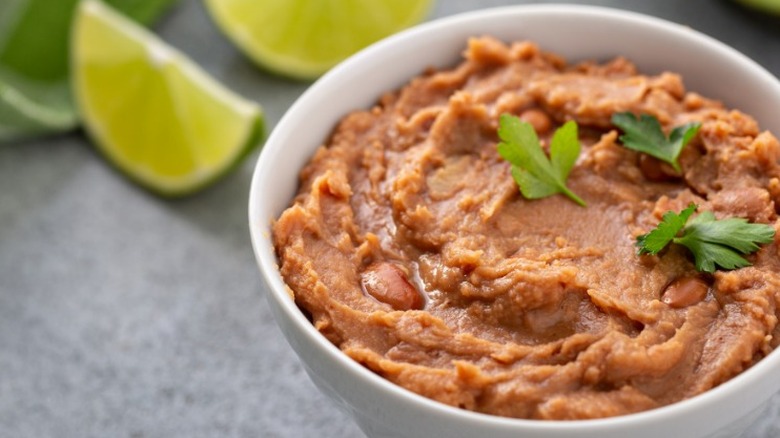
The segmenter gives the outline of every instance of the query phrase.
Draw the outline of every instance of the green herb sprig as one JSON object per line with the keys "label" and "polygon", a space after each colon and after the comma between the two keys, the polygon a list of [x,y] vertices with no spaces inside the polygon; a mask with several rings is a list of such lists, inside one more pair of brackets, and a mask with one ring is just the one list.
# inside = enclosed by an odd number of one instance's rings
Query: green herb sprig
{"label": "green herb sprig", "polygon": [[681,168],[678,161],[679,156],[685,146],[696,134],[702,125],[697,122],[692,122],[674,128],[670,133],[669,138],[665,135],[658,120],[654,116],[643,114],[637,118],[630,112],[614,113],[610,121],[625,133],[619,137],[626,148],[645,153],[668,163],[673,167],[676,172],[681,173]]}
{"label": "green herb sprig", "polygon": [[718,220],[711,211],[702,212],[688,223],[689,219],[698,207],[692,203],[678,214],[672,211],[666,212],[658,226],[650,232],[637,237],[638,254],[656,254],[670,243],[683,245],[693,254],[697,271],[713,273],[717,266],[727,270],[750,266],[750,264],[742,255],[753,253],[759,249],[759,243],[769,243],[774,240],[775,230],[771,225],[750,223],[745,218],[730,218]]}
{"label": "green herb sprig", "polygon": [[501,141],[498,145],[498,154],[512,164],[511,172],[523,196],[528,199],[539,199],[559,193],[564,194],[581,206],[586,206],[586,203],[566,186],[566,180],[580,153],[580,146],[576,122],[569,121],[555,131],[550,144],[550,158],[546,157],[533,126],[512,115],[502,114],[499,120],[498,134]]}

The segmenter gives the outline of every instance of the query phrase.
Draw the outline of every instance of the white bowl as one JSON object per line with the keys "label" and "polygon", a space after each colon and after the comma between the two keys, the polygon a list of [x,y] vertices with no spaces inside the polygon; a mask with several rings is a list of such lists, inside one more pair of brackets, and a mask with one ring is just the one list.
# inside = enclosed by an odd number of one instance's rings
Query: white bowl
{"label": "white bowl", "polygon": [[565,5],[530,5],[483,10],[430,22],[381,41],[345,61],[312,85],[284,115],[266,142],[255,169],[249,201],[250,230],[254,251],[269,291],[272,310],[286,338],[300,357],[314,383],[352,416],[369,437],[501,437],[656,438],[660,437],[711,438],[736,437],[757,417],[768,399],[780,389],[780,352],[774,352],[741,375],[697,397],[654,410],[613,418],[570,422],[509,419],[460,410],[426,399],[387,381],[347,357],[320,335],[295,305],[279,273],[271,238],[271,222],[288,206],[297,189],[299,171],[345,113],[372,106],[384,91],[396,89],[430,65],[444,67],[457,63],[469,37],[488,34],[507,41],[527,39],[538,42],[543,50],[563,54],[570,62],[585,59],[605,60],[621,54],[637,64],[643,73],[658,73],[665,70],[681,73],[688,89],[720,100],[757,118],[762,127],[780,134],[780,82],[754,62],[724,44],[688,28],[648,16],[600,7]]}

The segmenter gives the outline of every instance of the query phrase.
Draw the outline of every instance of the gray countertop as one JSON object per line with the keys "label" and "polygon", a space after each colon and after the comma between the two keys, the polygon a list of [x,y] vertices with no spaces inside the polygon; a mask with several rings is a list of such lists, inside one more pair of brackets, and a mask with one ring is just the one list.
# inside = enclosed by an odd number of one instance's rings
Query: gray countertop
{"label": "gray countertop", "polygon": [[[315,389],[271,318],[250,245],[246,217],[248,187],[257,153],[222,182],[195,197],[167,202],[134,187],[106,164],[80,133],[0,146],[0,437],[313,437],[362,437],[358,428]],[[184,0],[155,27],[161,35],[234,90],[263,104],[271,127],[308,85],[272,76],[254,67],[216,31],[199,0]],[[780,77],[780,21],[752,15],[724,0],[594,0],[575,3],[598,4],[639,11],[691,26],[740,50]],[[504,0],[439,0],[431,18],[480,8],[528,2]],[[780,437],[780,397],[774,398],[766,415],[750,429],[745,438]]]}

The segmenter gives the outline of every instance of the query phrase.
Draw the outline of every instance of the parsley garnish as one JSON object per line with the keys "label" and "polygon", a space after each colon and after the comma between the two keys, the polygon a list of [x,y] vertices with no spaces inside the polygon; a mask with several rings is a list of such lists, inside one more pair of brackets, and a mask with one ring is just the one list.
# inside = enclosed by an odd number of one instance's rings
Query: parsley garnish
{"label": "parsley garnish", "polygon": [[673,167],[676,172],[680,173],[681,169],[677,160],[683,148],[697,133],[701,125],[697,122],[688,123],[674,128],[667,139],[659,122],[654,116],[642,114],[638,119],[630,112],[614,113],[610,121],[625,133],[619,137],[624,146],[630,149],[645,153],[668,163]]}
{"label": "parsley garnish", "polygon": [[662,220],[657,227],[650,232],[637,237],[638,254],[656,254],[671,242],[682,245],[689,249],[694,256],[696,269],[702,272],[713,273],[717,266],[727,270],[750,266],[749,262],[741,256],[759,250],[758,243],[771,243],[776,233],[771,225],[749,223],[743,218],[729,218],[718,221],[712,212],[708,211],[703,212],[686,224],[698,206],[692,203],[678,214],[671,211],[664,214]]}
{"label": "parsley garnish", "polygon": [[550,155],[549,160],[542,149],[535,131],[530,123],[524,122],[514,116],[504,114],[500,116],[498,134],[501,141],[498,145],[498,154],[512,164],[511,173],[517,183],[523,196],[528,199],[539,199],[558,193],[564,194],[582,206],[586,206],[585,202],[569,189],[565,183],[570,172],[580,153],[580,146],[576,122],[569,121],[555,131],[550,144]]}

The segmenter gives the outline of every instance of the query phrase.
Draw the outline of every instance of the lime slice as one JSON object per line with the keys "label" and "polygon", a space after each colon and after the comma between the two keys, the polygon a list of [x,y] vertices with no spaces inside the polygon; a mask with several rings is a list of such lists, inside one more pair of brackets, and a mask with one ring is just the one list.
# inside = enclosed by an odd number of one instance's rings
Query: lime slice
{"label": "lime slice", "polygon": [[102,153],[125,174],[148,189],[163,195],[176,196],[194,192],[227,172],[258,144],[264,129],[262,112],[259,106],[235,95],[208,76],[183,55],[164,43],[146,30],[97,0],[83,0],[77,10],[71,40],[73,91],[85,127]]}
{"label": "lime slice", "polygon": [[302,79],[315,78],[340,61],[375,41],[421,21],[430,10],[433,0],[205,0],[214,19],[228,37],[258,64],[278,73]]}

